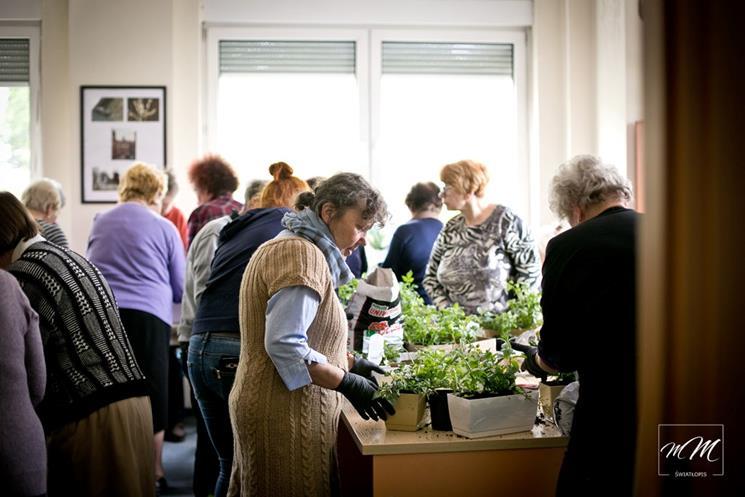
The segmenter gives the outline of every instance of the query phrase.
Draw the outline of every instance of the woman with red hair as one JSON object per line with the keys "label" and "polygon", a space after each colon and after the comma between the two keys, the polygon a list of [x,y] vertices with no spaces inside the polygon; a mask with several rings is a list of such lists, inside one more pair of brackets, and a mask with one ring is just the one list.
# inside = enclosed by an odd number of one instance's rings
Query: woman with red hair
{"label": "woman with red hair", "polygon": [[196,193],[200,205],[190,214],[188,221],[188,227],[189,245],[204,225],[211,220],[230,214],[234,211],[239,212],[243,209],[243,205],[232,198],[232,193],[238,188],[239,180],[234,170],[222,157],[215,155],[208,155],[192,163],[189,169],[188,175]]}

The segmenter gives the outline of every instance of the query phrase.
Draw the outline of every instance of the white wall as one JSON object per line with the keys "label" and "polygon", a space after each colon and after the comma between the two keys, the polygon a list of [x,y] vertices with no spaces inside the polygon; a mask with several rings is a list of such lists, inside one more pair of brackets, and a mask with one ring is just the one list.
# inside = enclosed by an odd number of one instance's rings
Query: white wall
{"label": "white wall", "polygon": [[626,90],[626,35],[625,18],[626,8],[624,0],[599,0],[596,5],[596,28],[597,50],[596,54],[597,82],[596,104],[597,106],[598,154],[609,162],[614,164],[623,172],[626,168],[626,113],[627,109],[626,100],[627,95]]}
{"label": "white wall", "polygon": [[[69,237],[74,250],[84,252],[93,217],[98,212],[109,209],[109,204],[81,204],[79,89],[81,85],[165,85],[167,90],[167,162],[183,176],[186,165],[198,152],[200,49],[200,6],[198,0],[129,0],[125,2],[110,0],[42,0],[42,26],[42,119],[44,175],[60,179],[69,200],[60,217],[60,224]],[[185,186],[182,201],[186,208],[191,208],[195,201],[189,188]]]}
{"label": "white wall", "polygon": [[547,203],[550,181],[560,163],[578,154],[597,154],[633,178],[633,155],[628,155],[627,135],[629,125],[641,118],[643,110],[641,102],[642,58],[641,22],[636,14],[637,0],[534,0],[533,46],[534,99],[537,129],[534,134],[531,151],[540,174],[541,226],[554,222]]}

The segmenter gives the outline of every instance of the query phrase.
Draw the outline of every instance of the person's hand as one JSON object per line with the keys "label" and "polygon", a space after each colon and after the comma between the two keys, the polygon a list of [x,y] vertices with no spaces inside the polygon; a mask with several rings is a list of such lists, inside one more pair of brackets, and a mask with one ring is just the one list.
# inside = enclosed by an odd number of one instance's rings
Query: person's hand
{"label": "person's hand", "polygon": [[343,394],[355,408],[363,419],[368,420],[371,418],[376,421],[380,419],[386,420],[389,414],[391,415],[395,414],[395,410],[391,404],[386,400],[382,398],[374,398],[378,388],[373,381],[357,374],[349,372],[345,372],[341,382],[336,390]]}
{"label": "person's hand", "polygon": [[180,364],[183,373],[190,382],[187,363],[188,359],[189,341],[179,341],[180,355]]}
{"label": "person's hand", "polygon": [[529,373],[545,382],[548,373],[540,367],[537,361],[537,347],[517,343],[515,340],[510,340],[510,344],[513,349],[524,353],[526,357],[522,363],[521,370],[529,372]]}
{"label": "person's hand", "polygon": [[372,379],[372,372],[376,372],[381,374],[385,374],[385,371],[378,365],[373,362],[361,357],[355,357],[354,363],[349,371],[352,373],[357,374],[369,379]]}

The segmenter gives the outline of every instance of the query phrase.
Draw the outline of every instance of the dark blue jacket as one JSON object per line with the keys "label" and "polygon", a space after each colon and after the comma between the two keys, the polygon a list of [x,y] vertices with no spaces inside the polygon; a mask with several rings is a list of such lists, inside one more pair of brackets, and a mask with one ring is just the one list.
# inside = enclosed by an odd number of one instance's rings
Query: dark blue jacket
{"label": "dark blue jacket", "polygon": [[443,226],[442,222],[434,218],[426,218],[422,219],[413,219],[397,228],[393,236],[386,259],[380,266],[391,268],[399,281],[409,270],[413,272],[414,283],[418,286],[417,290],[427,304],[433,303],[423,287],[422,282],[430,257],[434,243]]}
{"label": "dark blue jacket", "polygon": [[228,332],[239,333],[239,293],[244,270],[255,251],[263,243],[273,238],[283,230],[280,219],[291,210],[284,208],[251,209],[224,227],[220,234],[216,251],[211,267],[211,273],[204,292],[198,305],[192,329],[192,334],[199,334],[207,332]]}
{"label": "dark blue jacket", "polygon": [[346,260],[347,265],[356,278],[360,278],[362,274],[367,273],[368,269],[368,265],[365,251],[364,246],[360,246],[348,256]]}

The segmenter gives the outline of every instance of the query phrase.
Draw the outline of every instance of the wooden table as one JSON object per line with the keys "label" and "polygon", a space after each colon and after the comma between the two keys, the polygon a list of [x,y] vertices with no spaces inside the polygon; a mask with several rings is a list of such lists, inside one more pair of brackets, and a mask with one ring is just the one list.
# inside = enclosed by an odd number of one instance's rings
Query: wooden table
{"label": "wooden table", "polygon": [[542,496],[553,496],[560,467],[567,441],[553,425],[535,425],[531,431],[477,439],[467,439],[450,432],[433,431],[429,426],[417,432],[387,431],[384,422],[364,421],[348,403],[342,412],[339,429],[338,448],[342,490],[343,496],[402,497],[422,496],[429,497],[468,497],[505,495]]}

